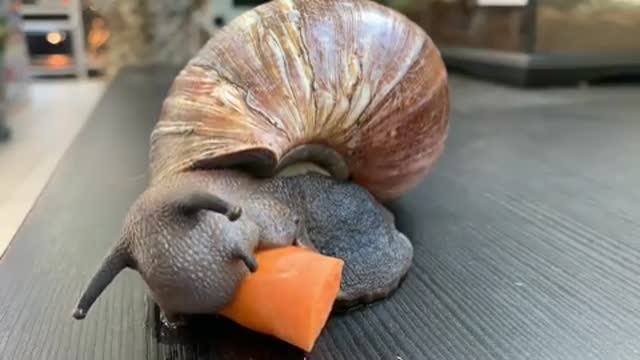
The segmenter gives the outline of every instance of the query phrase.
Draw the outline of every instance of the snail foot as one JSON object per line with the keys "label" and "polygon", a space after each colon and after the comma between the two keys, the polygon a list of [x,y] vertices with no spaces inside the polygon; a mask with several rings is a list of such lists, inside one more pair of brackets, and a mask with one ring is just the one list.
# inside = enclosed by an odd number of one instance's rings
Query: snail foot
{"label": "snail foot", "polygon": [[340,291],[335,305],[336,311],[370,303],[388,297],[398,286],[410,268],[413,258],[413,246],[407,237],[396,229],[392,213],[385,208],[364,188],[351,182],[341,181],[322,176],[306,175],[304,180],[307,231],[310,240],[320,253],[343,259],[345,263]]}
{"label": "snail foot", "polygon": [[399,286],[409,269],[412,261],[413,247],[407,238],[401,233],[396,231],[392,240],[385,244],[372,244],[372,246],[363,248],[359,251],[343,252],[335,256],[345,259],[345,266],[341,288],[335,304],[335,310],[340,311],[346,311],[358,306],[368,304],[389,297]]}

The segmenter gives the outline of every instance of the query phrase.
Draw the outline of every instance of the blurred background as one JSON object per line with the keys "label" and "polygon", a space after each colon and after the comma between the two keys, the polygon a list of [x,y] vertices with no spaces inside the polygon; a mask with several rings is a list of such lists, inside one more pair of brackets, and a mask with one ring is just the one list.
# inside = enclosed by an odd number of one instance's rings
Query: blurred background
{"label": "blurred background", "polygon": [[[1,78],[0,87],[0,233],[0,251],[12,235],[65,150],[90,114],[110,80],[122,66],[160,63],[182,65],[221,27],[243,12],[266,1],[241,0],[13,0],[3,2],[0,19]],[[440,49],[450,71],[454,96],[474,88],[487,95],[486,87],[501,98],[477,98],[489,106],[501,106],[521,95],[530,98],[573,96],[583,87],[623,82],[633,87],[640,71],[640,0],[378,0],[405,14],[425,29]],[[560,87],[565,91],[551,90]]]}

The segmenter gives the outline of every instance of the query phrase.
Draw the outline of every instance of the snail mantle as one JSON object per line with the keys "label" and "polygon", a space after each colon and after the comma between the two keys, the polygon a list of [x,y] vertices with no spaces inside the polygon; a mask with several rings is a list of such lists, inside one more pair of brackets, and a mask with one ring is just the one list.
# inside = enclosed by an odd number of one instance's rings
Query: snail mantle
{"label": "snail mantle", "polygon": [[393,218],[382,204],[409,191],[427,175],[443,151],[448,129],[449,97],[446,71],[438,49],[422,29],[402,15],[382,5],[366,0],[275,0],[250,10],[219,31],[178,74],[162,107],[160,118],[151,135],[150,162],[151,179],[147,188],[132,205],[124,221],[121,236],[90,281],[73,315],[81,320],[98,297],[122,269],[129,268],[138,272],[146,284],[149,292],[169,322],[187,314],[214,314],[231,300],[240,282],[256,268],[255,254],[257,250],[296,245],[345,260],[336,307],[349,307],[386,297],[395,289],[410,267],[414,253],[410,240],[395,228]]}

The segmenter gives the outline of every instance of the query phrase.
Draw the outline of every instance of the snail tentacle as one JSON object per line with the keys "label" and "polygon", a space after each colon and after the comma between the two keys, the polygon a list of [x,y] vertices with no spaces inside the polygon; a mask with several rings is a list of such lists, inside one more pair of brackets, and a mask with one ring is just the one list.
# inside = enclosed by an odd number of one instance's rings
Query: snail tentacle
{"label": "snail tentacle", "polygon": [[231,221],[235,221],[242,215],[242,208],[234,205],[226,201],[215,195],[202,191],[194,191],[183,195],[180,198],[177,205],[184,210],[189,212],[203,210],[207,210],[219,213],[226,216]]}
{"label": "snail tentacle", "polygon": [[82,294],[77,304],[73,313],[73,317],[79,320],[85,318],[87,313],[96,300],[106,288],[121,271],[128,267],[133,267],[133,260],[125,242],[121,241],[118,245],[115,246],[105,258],[99,268],[90,281],[88,285]]}
{"label": "snail tentacle", "polygon": [[243,261],[251,273],[252,272],[256,272],[258,268],[258,264],[257,260],[254,255],[249,254],[249,253],[240,247],[238,246],[235,250],[233,255]]}

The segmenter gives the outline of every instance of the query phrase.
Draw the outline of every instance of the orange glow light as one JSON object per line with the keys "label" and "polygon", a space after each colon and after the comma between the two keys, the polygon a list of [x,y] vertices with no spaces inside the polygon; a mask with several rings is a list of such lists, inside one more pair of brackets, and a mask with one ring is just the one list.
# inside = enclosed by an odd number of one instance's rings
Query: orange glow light
{"label": "orange glow light", "polygon": [[71,62],[71,58],[66,55],[57,54],[53,55],[49,55],[46,60],[46,64],[51,67],[63,67],[69,65]]}

